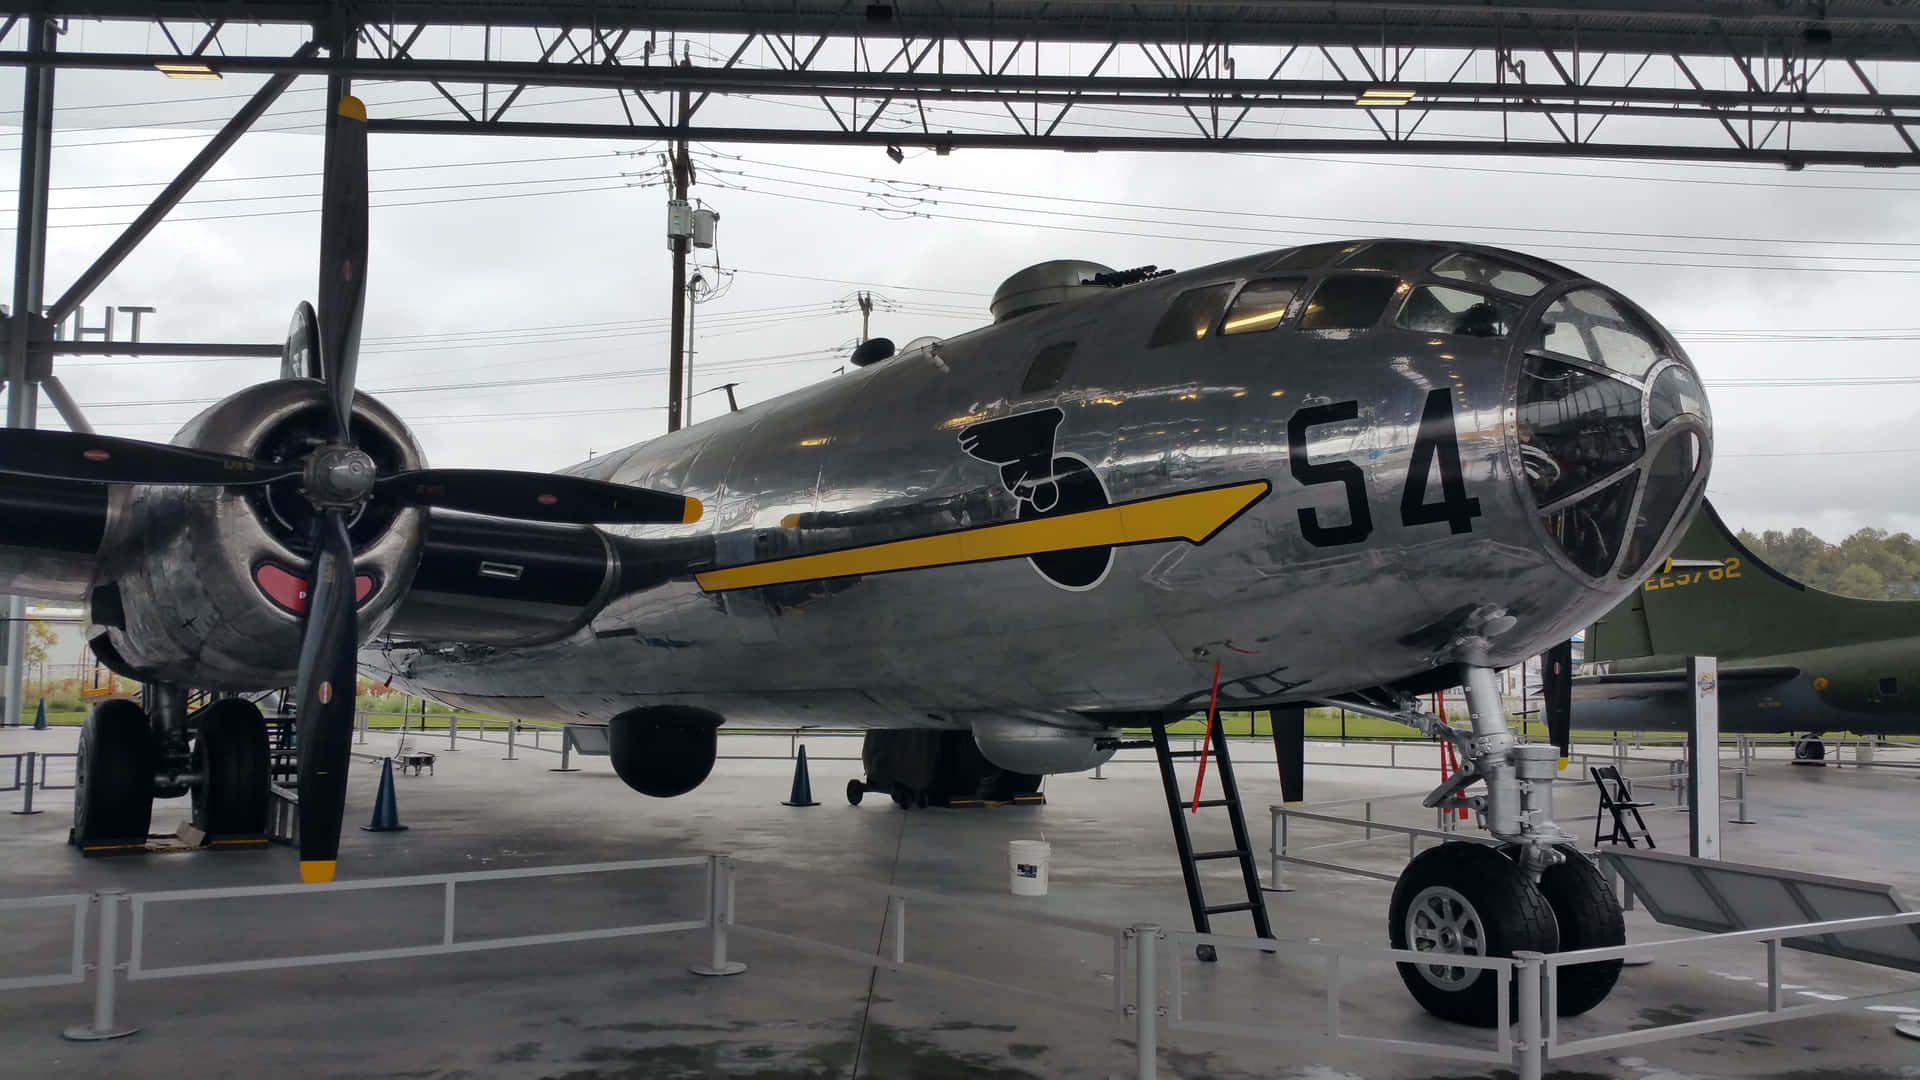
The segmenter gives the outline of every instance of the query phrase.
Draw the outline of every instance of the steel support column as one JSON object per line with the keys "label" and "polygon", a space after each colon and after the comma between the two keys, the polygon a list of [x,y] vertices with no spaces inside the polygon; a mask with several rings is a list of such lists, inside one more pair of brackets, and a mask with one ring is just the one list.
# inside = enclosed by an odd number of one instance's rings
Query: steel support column
{"label": "steel support column", "polygon": [[[14,284],[8,329],[5,372],[9,388],[7,414],[8,427],[35,427],[37,392],[35,365],[46,362],[32,352],[44,286],[54,79],[53,65],[27,67],[24,78]],[[7,599],[7,620],[4,627],[4,686],[0,688],[0,722],[18,723],[23,699],[26,597],[12,596]],[[28,21],[28,50],[37,57],[55,52],[57,25],[44,15],[33,15]]]}

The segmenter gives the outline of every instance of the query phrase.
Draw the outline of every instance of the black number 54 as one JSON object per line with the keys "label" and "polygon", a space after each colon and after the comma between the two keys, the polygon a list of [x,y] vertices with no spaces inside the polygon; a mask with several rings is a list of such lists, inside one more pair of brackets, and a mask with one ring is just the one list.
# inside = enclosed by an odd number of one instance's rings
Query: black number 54
{"label": "black number 54", "polygon": [[[1438,387],[1427,394],[1401,498],[1401,524],[1408,527],[1445,522],[1455,534],[1471,532],[1473,519],[1482,513],[1478,499],[1467,497],[1454,420],[1451,390]],[[1359,543],[1369,536],[1374,525],[1366,497],[1365,474],[1356,463],[1344,460],[1313,463],[1307,449],[1307,432],[1314,426],[1357,419],[1358,401],[1346,401],[1299,409],[1288,423],[1289,464],[1292,475],[1304,485],[1340,483],[1346,492],[1348,523],[1330,526],[1322,522],[1317,509],[1309,507],[1297,511],[1304,538],[1319,548]],[[1437,465],[1441,489],[1439,501],[1428,502],[1428,477]]]}

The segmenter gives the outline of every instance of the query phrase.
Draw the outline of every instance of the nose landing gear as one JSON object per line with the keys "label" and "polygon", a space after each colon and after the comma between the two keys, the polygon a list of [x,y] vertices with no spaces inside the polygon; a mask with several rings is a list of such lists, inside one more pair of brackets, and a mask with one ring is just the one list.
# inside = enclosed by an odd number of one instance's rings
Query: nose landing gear
{"label": "nose landing gear", "polygon": [[[1438,1017],[1476,1026],[1494,1026],[1510,1018],[1499,1016],[1497,972],[1444,962],[1447,956],[1509,957],[1518,951],[1558,952],[1625,944],[1624,921],[1618,901],[1597,870],[1553,819],[1552,788],[1557,772],[1554,746],[1518,745],[1506,725],[1504,709],[1490,668],[1462,667],[1472,727],[1464,732],[1421,710],[1412,698],[1402,698],[1393,709],[1347,699],[1326,702],[1392,719],[1453,743],[1462,767],[1424,799],[1425,807],[1476,810],[1499,846],[1462,841],[1444,843],[1413,858],[1399,877],[1389,911],[1389,939],[1393,947],[1432,955],[1435,962],[1398,964],[1402,980],[1421,1005]],[[1603,1002],[1619,977],[1621,962],[1617,960],[1572,966],[1559,973],[1557,1007],[1560,1016],[1578,1015]],[[1464,793],[1476,781],[1485,782],[1484,794]]]}

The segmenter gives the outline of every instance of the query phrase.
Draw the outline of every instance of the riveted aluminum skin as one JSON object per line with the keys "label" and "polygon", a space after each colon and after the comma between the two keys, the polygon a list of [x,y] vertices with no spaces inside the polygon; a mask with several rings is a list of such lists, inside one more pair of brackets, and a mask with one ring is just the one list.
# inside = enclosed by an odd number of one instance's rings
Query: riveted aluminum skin
{"label": "riveted aluminum skin", "polygon": [[[1307,259],[1286,326],[1147,347],[1164,313],[1189,290],[1269,278],[1281,253],[1265,253],[1045,307],[580,465],[573,472],[697,496],[708,510],[696,526],[624,529],[632,543],[704,536],[719,568],[1016,520],[1036,490],[961,437],[997,420],[1056,409],[1052,469],[1118,503],[1261,481],[1272,491],[1201,544],[1174,540],[1116,547],[1061,583],[1024,557],[716,591],[684,578],[614,598],[569,639],[526,650],[476,650],[453,642],[362,655],[407,688],[451,701],[539,716],[599,720],[643,704],[705,707],[737,723],[969,726],[975,717],[1094,717],[1205,706],[1217,665],[1221,701],[1239,707],[1443,678],[1459,663],[1500,667],[1520,662],[1592,621],[1639,584],[1631,566],[1594,576],[1575,567],[1545,529],[1522,467],[1517,414],[1523,358],[1541,335],[1542,310],[1580,281],[1571,271],[1524,256],[1466,245],[1438,245],[1416,265],[1379,264],[1398,283],[1383,318],[1368,330],[1299,330],[1302,303],[1329,274],[1372,270],[1362,241]],[[1417,282],[1446,284],[1425,268],[1449,252],[1479,253],[1539,279],[1533,296],[1513,300],[1509,333],[1495,338],[1407,329],[1395,324]],[[1433,391],[1446,390],[1465,491],[1478,508],[1462,532],[1445,521],[1406,524],[1404,504],[1424,413]],[[1302,522],[1338,527],[1352,520],[1344,484],[1302,482],[1300,466],[1349,462],[1363,478],[1370,529],[1357,543],[1313,544]],[[1664,557],[1703,492],[1710,449],[1706,417],[1688,419],[1704,445],[1678,512],[1640,562]],[[1304,409],[1352,402],[1352,418],[1307,427],[1303,463],[1289,448],[1289,423]],[[1056,386],[1026,391],[1036,355],[1071,342],[1073,351]],[[1430,463],[1423,500],[1441,500],[1440,470]],[[1659,347],[1682,366],[1685,355],[1655,326]]]}
{"label": "riveted aluminum skin", "polygon": [[[262,517],[245,488],[117,487],[95,584],[117,586],[125,627],[98,626],[102,613],[94,610],[89,638],[105,633],[122,663],[147,679],[216,690],[244,690],[292,684],[299,647],[301,616],[275,605],[254,581],[255,567],[269,561],[304,576],[307,558],[291,549]],[[325,409],[320,383],[297,378],[256,385],[227,398],[189,421],[174,443],[243,456],[255,456],[265,438],[304,411]],[[356,539],[356,571],[375,579],[375,588],[360,605],[362,636],[378,632],[408,589],[417,560],[424,512],[403,507],[379,536]],[[423,468],[424,459],[406,428],[385,407],[361,394],[355,400],[355,417],[395,448],[403,468]]]}

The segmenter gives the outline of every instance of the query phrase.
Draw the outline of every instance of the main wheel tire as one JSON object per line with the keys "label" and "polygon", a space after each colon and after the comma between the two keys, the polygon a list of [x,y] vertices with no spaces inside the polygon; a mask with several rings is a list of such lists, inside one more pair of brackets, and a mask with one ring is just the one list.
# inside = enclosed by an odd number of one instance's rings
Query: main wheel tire
{"label": "main wheel tire", "polygon": [[896,806],[904,810],[909,810],[914,807],[915,799],[914,791],[904,783],[897,782],[892,786],[891,797]]}
{"label": "main wheel tire", "polygon": [[270,759],[265,719],[255,705],[242,699],[225,699],[209,705],[199,716],[199,731],[193,747],[195,770],[203,779],[192,791],[196,826],[211,836],[262,836],[266,833],[270,806]]}
{"label": "main wheel tire", "polygon": [[[1441,954],[1510,958],[1517,951],[1556,952],[1560,934],[1553,910],[1544,895],[1513,861],[1491,846],[1449,841],[1422,853],[1411,860],[1396,882],[1389,913],[1389,939],[1393,948]],[[1429,1012],[1444,1019],[1479,1027],[1492,1027],[1511,1018],[1501,1016],[1497,1001],[1501,974],[1493,970],[1435,964],[1398,963],[1399,974],[1413,997]],[[1509,1013],[1515,1008],[1517,995],[1509,995]]]}
{"label": "main wheel tire", "polygon": [[69,841],[84,849],[102,846],[143,845],[147,838],[152,814],[154,740],[147,714],[136,702],[115,699],[96,704],[83,724],[76,756],[74,822]]}
{"label": "main wheel tire", "polygon": [[860,779],[849,779],[846,789],[846,797],[850,805],[858,806],[861,802],[866,788]]}
{"label": "main wheel tire", "polygon": [[1795,744],[1794,753],[1795,761],[1799,763],[1823,763],[1826,756],[1826,749],[1823,738],[1817,733],[1810,733],[1800,737]]}
{"label": "main wheel tire", "polygon": [[[1559,932],[1558,952],[1625,945],[1624,917],[1617,897],[1593,862],[1571,845],[1558,845],[1557,850],[1567,857],[1564,862],[1543,872],[1537,887],[1554,912]],[[1600,1004],[1614,988],[1623,967],[1623,960],[1615,959],[1559,968],[1557,1013],[1563,1017],[1578,1016]]]}

